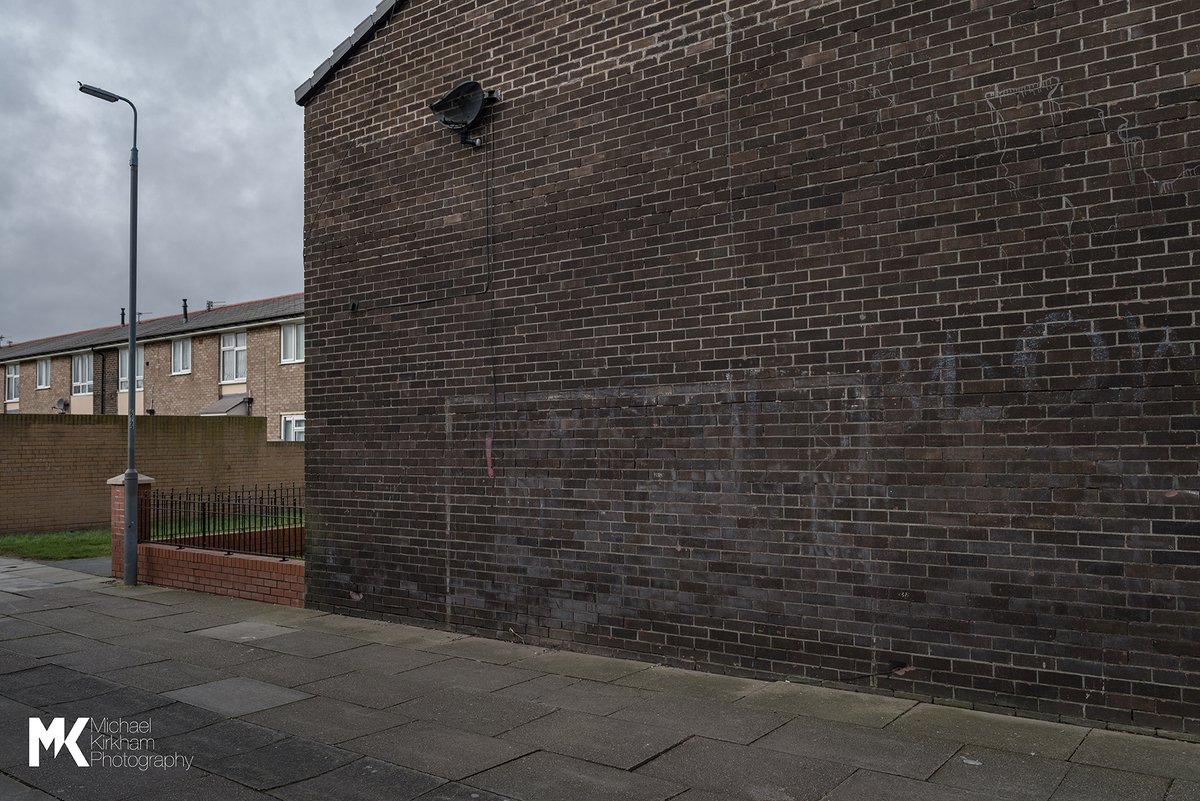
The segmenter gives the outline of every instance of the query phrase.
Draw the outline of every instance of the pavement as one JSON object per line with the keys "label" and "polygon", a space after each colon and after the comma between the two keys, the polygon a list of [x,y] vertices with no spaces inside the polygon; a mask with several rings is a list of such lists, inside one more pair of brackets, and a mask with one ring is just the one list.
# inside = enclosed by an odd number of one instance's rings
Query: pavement
{"label": "pavement", "polygon": [[[952,801],[1200,801],[1200,744],[1019,718],[814,686],[722,676],[157,587],[127,588],[101,576],[20,560],[0,559],[0,752],[0,800],[9,801],[124,799],[214,801],[502,801]],[[30,768],[29,718],[39,718],[50,745]],[[76,766],[73,746],[88,766]],[[51,718],[65,719],[56,734]]]}

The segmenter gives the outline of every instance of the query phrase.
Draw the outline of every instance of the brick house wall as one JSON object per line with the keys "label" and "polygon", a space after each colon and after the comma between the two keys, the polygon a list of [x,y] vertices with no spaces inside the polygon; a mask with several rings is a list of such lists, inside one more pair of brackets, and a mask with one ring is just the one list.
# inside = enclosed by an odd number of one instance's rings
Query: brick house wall
{"label": "brick house wall", "polygon": [[171,376],[171,342],[167,341],[148,344],[146,352],[146,380],[148,389],[147,408],[153,408],[156,415],[195,415],[205,406],[219,398],[219,334],[202,335],[191,336],[191,373]]}
{"label": "brick house wall", "polygon": [[251,413],[265,417],[267,424],[268,438],[281,439],[281,414],[304,414],[304,363],[281,363],[281,325],[273,325],[249,330],[248,335],[248,349],[249,357],[247,382],[250,395],[255,399]]}
{"label": "brick house wall", "polygon": [[[238,387],[219,384],[220,333],[192,333],[192,364],[190,374],[171,375],[171,340],[143,341],[145,365],[141,408],[157,415],[195,415],[227,391],[244,391]],[[245,387],[253,399],[250,414],[267,418],[266,433],[271,440],[281,439],[280,414],[304,414],[303,377],[304,363],[280,363],[280,323],[247,326],[248,380]],[[52,384],[50,390],[36,390],[36,358],[21,360],[21,413],[50,414],[58,397],[71,399],[71,356],[54,356],[52,360]],[[94,403],[87,414],[108,415],[123,414],[123,393],[119,393],[119,347],[102,347],[93,352]]]}
{"label": "brick house wall", "polygon": [[[493,0],[466,14],[438,3],[403,4],[305,103],[309,605],[345,613],[412,620],[725,672],[846,682],[1034,713],[1200,733],[1200,452],[1197,448],[1197,220],[1200,216],[1200,15],[1192,2],[713,2],[636,4]],[[474,150],[433,123],[426,106],[461,76],[503,93]]]}

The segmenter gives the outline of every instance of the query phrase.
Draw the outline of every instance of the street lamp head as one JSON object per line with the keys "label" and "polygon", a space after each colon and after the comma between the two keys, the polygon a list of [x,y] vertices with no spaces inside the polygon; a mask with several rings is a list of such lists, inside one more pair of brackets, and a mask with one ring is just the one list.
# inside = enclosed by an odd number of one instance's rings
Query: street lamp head
{"label": "street lamp head", "polygon": [[79,82],[79,91],[84,93],[110,102],[115,102],[121,98],[115,94],[91,85],[86,85]]}

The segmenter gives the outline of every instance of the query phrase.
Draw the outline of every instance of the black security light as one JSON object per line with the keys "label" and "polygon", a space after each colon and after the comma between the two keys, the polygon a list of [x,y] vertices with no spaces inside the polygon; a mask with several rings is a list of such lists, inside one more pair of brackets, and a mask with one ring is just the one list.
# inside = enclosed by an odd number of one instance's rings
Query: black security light
{"label": "black security light", "polygon": [[438,121],[453,131],[459,133],[462,143],[479,147],[482,143],[482,139],[469,137],[470,130],[479,119],[486,107],[499,99],[498,93],[492,90],[484,90],[478,82],[469,80],[460,83],[442,98],[431,103],[430,108]]}

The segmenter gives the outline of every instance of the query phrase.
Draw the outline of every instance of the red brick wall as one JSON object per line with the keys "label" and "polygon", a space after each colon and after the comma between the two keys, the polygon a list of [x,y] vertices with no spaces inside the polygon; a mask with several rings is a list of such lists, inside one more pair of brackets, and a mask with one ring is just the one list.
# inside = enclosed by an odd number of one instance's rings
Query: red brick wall
{"label": "red brick wall", "polygon": [[[345,613],[408,618],[720,671],[855,682],[926,696],[1200,734],[1200,494],[1197,237],[1200,233],[1200,11],[1194,1],[765,0],[638,3],[492,0],[463,13],[452,3],[404,3],[305,106],[309,602]],[[433,122],[427,104],[467,76],[503,94],[473,150]],[[864,680],[896,661],[913,670]]]}
{"label": "red brick wall", "polygon": [[[52,416],[0,415],[0,532],[44,531],[108,525],[110,501],[104,482],[126,470],[126,418],[111,416]],[[304,449],[301,443],[267,442],[263,418],[138,417],[137,421],[137,470],[156,479],[158,490],[290,483],[303,484]]]}

